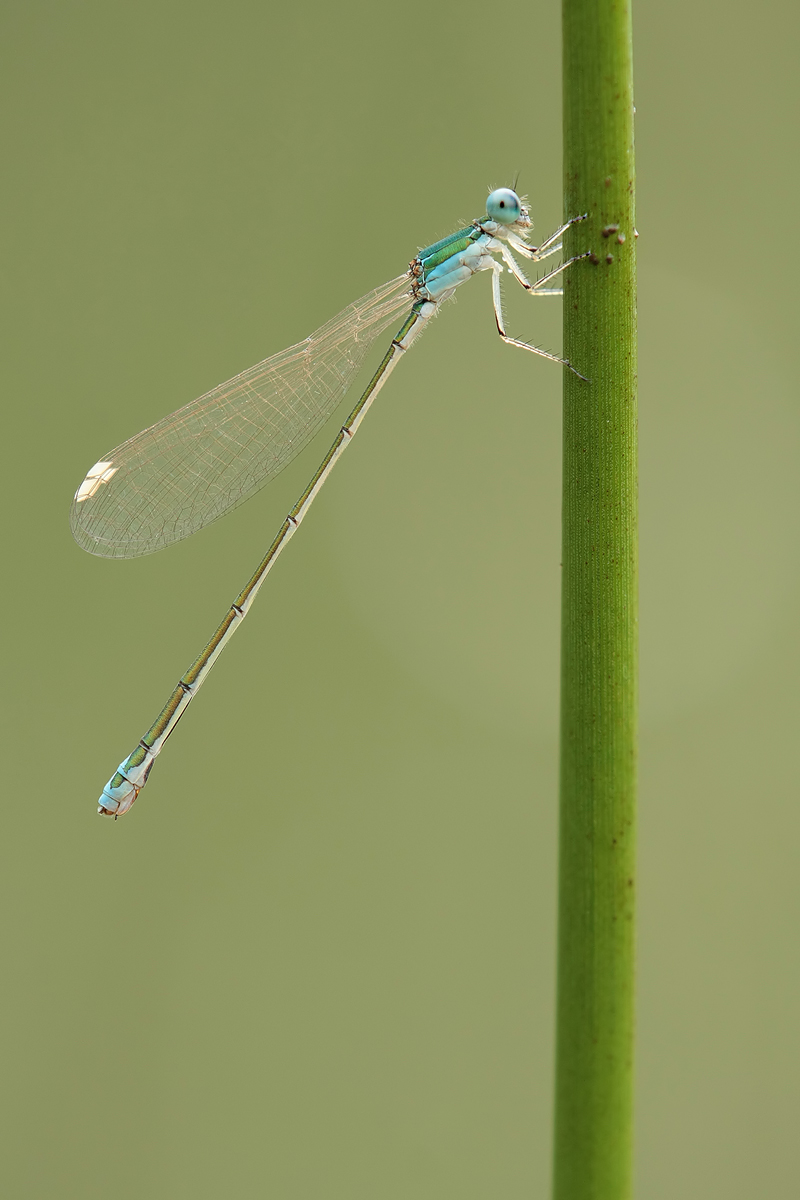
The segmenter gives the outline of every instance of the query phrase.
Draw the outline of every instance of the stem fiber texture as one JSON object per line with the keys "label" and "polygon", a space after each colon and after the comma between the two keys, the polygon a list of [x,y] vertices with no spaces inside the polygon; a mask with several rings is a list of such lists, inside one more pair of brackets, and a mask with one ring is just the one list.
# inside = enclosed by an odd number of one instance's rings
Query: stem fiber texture
{"label": "stem fiber texture", "polygon": [[553,1200],[627,1200],[631,1196],[635,821],[637,754],[637,486],[636,309],[632,53],[630,0],[563,0],[563,42],[565,219],[587,212],[588,220],[571,228],[564,244],[570,256],[591,249],[595,258],[574,264],[566,274],[564,306],[565,355],[591,383],[587,384],[565,369],[563,448],[563,552],[558,976]]}

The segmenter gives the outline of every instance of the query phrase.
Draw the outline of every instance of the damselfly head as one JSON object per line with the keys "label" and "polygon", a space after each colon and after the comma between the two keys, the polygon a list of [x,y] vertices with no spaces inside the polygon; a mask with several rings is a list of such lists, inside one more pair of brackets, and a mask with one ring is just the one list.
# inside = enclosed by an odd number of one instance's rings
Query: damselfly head
{"label": "damselfly head", "polygon": [[508,226],[515,224],[522,228],[530,227],[530,217],[527,209],[515,191],[509,188],[498,188],[491,192],[487,200],[487,214],[490,219],[501,225]]}

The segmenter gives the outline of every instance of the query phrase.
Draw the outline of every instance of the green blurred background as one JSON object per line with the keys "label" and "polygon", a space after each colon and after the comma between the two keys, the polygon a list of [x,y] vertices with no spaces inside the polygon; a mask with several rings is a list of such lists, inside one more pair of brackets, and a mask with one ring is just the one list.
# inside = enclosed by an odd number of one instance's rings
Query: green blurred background
{"label": "green blurred background", "polygon": [[[354,298],[401,271],[417,249],[481,213],[487,188],[519,177],[541,235],[561,219],[558,4],[439,4],[77,3],[29,2],[2,5],[6,562],[3,853],[4,1194],[13,1198],[545,1199],[551,1130],[555,906],[560,424],[560,371],[499,344],[485,278],[464,290],[398,372],[156,769],[133,814],[115,825],[94,813],[101,785],[143,732],[252,569],[320,456],[330,431],[246,508],[168,553],[124,563],[90,558],[72,543],[66,514],[86,468],[126,437],[246,366],[304,336]],[[798,736],[800,697],[796,292],[786,239],[797,197],[796,6],[679,3],[636,8],[641,348],[642,699],[637,1193],[640,1200],[798,1195]],[[558,348],[560,304],[517,295],[506,285],[512,330]]]}

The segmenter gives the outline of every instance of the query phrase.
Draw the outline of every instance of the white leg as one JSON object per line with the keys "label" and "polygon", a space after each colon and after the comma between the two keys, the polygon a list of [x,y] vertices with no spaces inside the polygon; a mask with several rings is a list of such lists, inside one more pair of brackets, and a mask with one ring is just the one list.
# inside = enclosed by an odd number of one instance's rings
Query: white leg
{"label": "white leg", "polygon": [[511,272],[523,288],[531,292],[533,286],[527,278],[514,258],[510,250],[506,244],[501,242],[499,248],[503,259]]}
{"label": "white leg", "polygon": [[561,245],[555,245],[554,243],[560,242],[562,235],[573,225],[581,222],[586,219],[588,214],[583,214],[568,221],[537,247],[531,247],[518,238],[513,233],[508,236],[508,240],[518,251],[535,260],[541,259],[561,249]]}
{"label": "white leg", "polygon": [[502,271],[500,264],[495,262],[493,269],[493,277],[492,281],[494,312],[499,336],[508,344],[522,348],[547,359],[568,367],[572,372],[586,382],[590,382],[566,360],[543,349],[510,337],[506,334],[502,312],[502,300],[500,286],[500,278]]}
{"label": "white leg", "polygon": [[540,288],[539,283],[532,285],[524,274],[505,243],[501,243],[499,247],[500,252],[509,269],[520,284],[531,295],[559,296],[563,295],[563,289],[554,289]]}
{"label": "white leg", "polygon": [[587,251],[582,254],[574,256],[536,281],[532,286],[532,291],[537,291],[544,284],[561,273],[574,263],[583,259],[591,257],[592,251]]}
{"label": "white leg", "polygon": [[538,262],[560,251],[563,247],[561,241],[549,246],[540,252],[539,248],[531,247],[513,235],[509,235],[507,241],[516,250],[528,258]]}
{"label": "white leg", "polygon": [[546,289],[541,286],[559,274],[575,261],[589,256],[591,252],[581,255],[575,256],[532,284],[528,280],[522,271],[508,248],[505,244],[500,244],[500,252],[511,272],[524,289],[533,295],[563,295],[562,289]]}

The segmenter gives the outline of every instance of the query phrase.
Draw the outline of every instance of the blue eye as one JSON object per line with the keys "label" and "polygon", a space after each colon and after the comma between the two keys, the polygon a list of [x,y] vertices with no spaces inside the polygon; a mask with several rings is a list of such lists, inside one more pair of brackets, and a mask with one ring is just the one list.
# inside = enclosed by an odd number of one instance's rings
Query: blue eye
{"label": "blue eye", "polygon": [[518,196],[513,190],[506,188],[500,188],[491,192],[487,200],[487,214],[491,220],[504,225],[511,224],[518,220],[521,213],[521,204]]}

